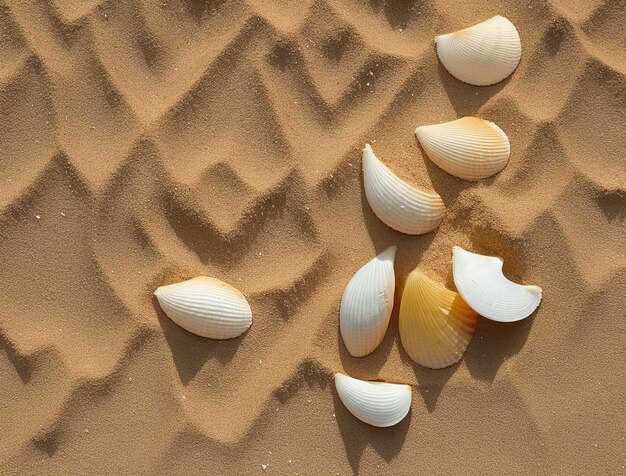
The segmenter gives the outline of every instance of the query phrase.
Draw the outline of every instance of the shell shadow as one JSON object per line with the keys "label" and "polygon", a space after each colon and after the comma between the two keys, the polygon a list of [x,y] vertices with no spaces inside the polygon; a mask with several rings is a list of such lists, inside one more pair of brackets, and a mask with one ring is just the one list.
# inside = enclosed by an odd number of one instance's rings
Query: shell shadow
{"label": "shell shadow", "polygon": [[[408,272],[402,264],[407,261],[401,256],[409,253],[412,255],[416,254],[420,257],[428,248],[436,235],[438,228],[428,233],[421,235],[408,235],[394,230],[386,225],[375,215],[368,202],[365,192],[364,187],[361,187],[361,209],[368,234],[375,248],[377,254],[383,251],[388,247],[392,245],[397,245],[398,249],[394,266],[396,277],[396,289],[398,289],[398,275],[405,276]],[[363,183],[362,170],[360,176],[361,183]]]}
{"label": "shell shadow", "polygon": [[170,348],[175,366],[182,384],[186,386],[196,375],[208,360],[215,359],[224,365],[231,361],[243,340],[247,335],[250,329],[241,336],[232,339],[222,340],[210,339],[198,336],[185,330],[170,320],[160,306],[157,299],[153,295],[152,302],[167,343]]}
{"label": "shell shadow", "polygon": [[54,456],[59,446],[61,435],[59,428],[55,428],[50,431],[40,436],[36,437],[32,439],[32,443],[37,450],[46,455],[50,457]]}
{"label": "shell shadow", "polygon": [[418,382],[417,389],[423,400],[429,413],[434,412],[440,395],[447,383],[458,369],[462,360],[456,363],[451,366],[440,369],[431,369],[420,365],[411,360],[411,359],[402,346],[399,346],[401,360],[412,368]]}
{"label": "shell shadow", "polygon": [[537,312],[537,309],[531,316],[520,321],[509,323],[496,322],[485,318],[480,317],[473,338],[464,355],[464,359],[471,375],[475,379],[486,382],[493,382],[500,368],[505,361],[519,352],[523,347],[528,337]]}
{"label": "shell shadow", "polygon": [[448,173],[439,167],[429,158],[418,139],[414,133],[414,139],[424,162],[431,182],[434,189],[442,198],[447,209],[450,209],[460,194],[467,189],[476,187],[480,184],[491,185],[498,175],[498,173],[490,177],[477,181],[469,181],[454,176]]}
{"label": "shell shadow", "polygon": [[616,190],[614,191],[607,191],[602,193],[597,196],[597,200],[599,207],[609,222],[626,222],[626,190]]}
{"label": "shell shadow", "polygon": [[[490,99],[506,86],[510,80],[511,76],[496,84],[489,86],[476,86],[465,83],[457,79],[448,72],[439,60],[437,62],[437,70],[440,81],[444,88],[450,102],[458,117],[471,116],[475,116],[480,108]],[[435,57],[437,57],[436,46],[433,46]]]}
{"label": "shell shadow", "polygon": [[398,245],[394,267],[394,271],[396,279],[393,310],[387,331],[383,340],[376,350],[367,356],[355,358],[350,355],[345,346],[338,325],[337,330],[338,347],[341,361],[345,371],[351,375],[363,375],[375,376],[385,363],[397,337],[398,315],[404,282],[407,276],[415,267],[436,236],[437,230],[423,235],[409,235],[398,232],[385,225],[374,213],[370,207],[363,187],[361,187],[361,206],[365,225],[377,255],[391,245]]}
{"label": "shell shadow", "polygon": [[343,341],[341,334],[339,325],[337,325],[337,343],[340,359],[344,372],[351,376],[360,376],[357,378],[375,378],[380,370],[384,365],[393,347],[394,335],[388,329],[383,340],[375,350],[367,356],[359,357],[354,357],[350,355]]}
{"label": "shell shadow", "polygon": [[7,358],[14,368],[23,383],[26,384],[30,382],[32,376],[33,370],[32,362],[27,358],[19,354],[11,340],[2,332],[0,332],[0,352],[4,351]]}
{"label": "shell shadow", "polygon": [[278,388],[274,392],[274,396],[279,400],[281,404],[285,404],[299,392],[305,386],[310,389],[318,387],[321,390],[325,390],[328,385],[333,386],[333,377],[331,372],[324,368],[316,362],[312,360],[306,360],[300,367],[294,377],[285,382]]}
{"label": "shell shadow", "polygon": [[387,428],[377,428],[360,421],[347,410],[341,401],[333,383],[331,387],[336,419],[346,452],[347,457],[354,475],[358,475],[361,457],[368,444],[372,446],[383,459],[388,462],[398,455],[404,443],[409,428],[412,415],[412,411],[397,425]]}
{"label": "shell shadow", "polygon": [[[464,359],[472,377],[481,381],[492,382],[495,378],[501,366],[506,360],[519,352],[523,347],[526,341],[538,310],[535,310],[530,316],[520,321],[508,323],[497,322],[483,317],[479,317],[473,338],[464,355]],[[526,261],[522,258],[524,254],[523,243],[517,239],[513,239],[500,229],[475,223],[468,228],[468,236],[472,244],[472,251],[491,256],[500,256],[504,261],[503,271],[506,277],[514,282],[526,282]],[[448,284],[453,290],[453,275],[451,269],[448,278]],[[467,220],[467,217],[459,216],[457,220]]]}

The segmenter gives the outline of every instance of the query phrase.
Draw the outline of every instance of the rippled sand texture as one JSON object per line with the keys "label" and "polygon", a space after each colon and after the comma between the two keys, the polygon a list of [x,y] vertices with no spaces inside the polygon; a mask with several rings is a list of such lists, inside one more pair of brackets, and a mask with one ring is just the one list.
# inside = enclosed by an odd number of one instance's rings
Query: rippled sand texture
{"label": "rippled sand texture", "polygon": [[[626,248],[625,108],[626,98],[626,4],[621,0],[406,2],[389,0],[233,1],[3,0],[0,5],[0,381],[0,472],[15,474],[295,474],[403,473],[616,474],[624,471]],[[545,299],[537,313],[523,322],[505,325],[481,319],[463,362],[435,372],[413,365],[399,345],[397,314],[404,278],[417,265],[451,286],[451,247],[455,244],[485,254],[500,254],[511,279],[543,286]],[[254,309],[254,324],[242,338],[221,342],[197,338],[168,321],[152,294],[155,287],[201,274],[213,275],[242,289]],[[471,184],[445,174],[426,158],[412,135],[415,126],[453,119],[474,114],[498,123],[511,138],[512,152],[508,168],[494,178]],[[452,78],[436,60],[434,35],[468,26],[496,14],[506,15],[520,28],[524,51],[520,66],[511,78],[486,89],[466,85]],[[374,355],[351,359],[339,338],[338,309],[344,286],[359,267],[390,244],[398,244],[396,306],[386,338]],[[440,192],[449,211],[440,229],[419,238],[392,232],[374,216],[363,197],[359,152],[366,141],[402,176]],[[393,429],[376,429],[357,422],[340,404],[331,377],[340,369],[360,378],[378,378],[415,384],[411,416]]]}

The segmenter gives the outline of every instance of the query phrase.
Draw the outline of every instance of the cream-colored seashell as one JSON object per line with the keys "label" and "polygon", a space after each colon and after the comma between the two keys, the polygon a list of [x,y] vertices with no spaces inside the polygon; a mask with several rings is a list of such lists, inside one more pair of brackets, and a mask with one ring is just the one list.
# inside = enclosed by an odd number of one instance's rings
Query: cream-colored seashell
{"label": "cream-colored seashell", "polygon": [[521,55],[521,43],[518,31],[515,27],[507,18],[500,16],[495,16],[483,22],[462,30],[447,34],[437,36],[435,40],[439,59],[448,72],[458,79],[466,83],[479,86],[486,86],[500,82],[513,73],[519,63]]}
{"label": "cream-colored seashell", "polygon": [[391,228],[404,233],[413,235],[426,233],[431,231],[439,225],[446,210],[439,194],[422,190],[412,186],[400,179],[384,164],[376,157],[370,145],[366,144],[364,149],[362,162],[365,193],[370,206],[379,219]]}
{"label": "cream-colored seashell", "polygon": [[400,422],[408,414],[411,404],[411,389],[409,385],[378,382],[371,382],[359,380],[340,373],[335,373],[335,384],[339,397],[347,409],[356,417],[362,421],[376,427],[390,427]]}
{"label": "cream-colored seashell", "polygon": [[172,321],[188,331],[203,337],[218,339],[227,339],[239,336],[250,327],[252,320],[252,314],[251,309],[246,299],[241,292],[229,285],[215,278],[201,276],[186,281],[157,288],[154,294],[157,298],[162,309]]}
{"label": "cream-colored seashell", "polygon": [[418,127],[415,131],[417,137],[429,158],[439,167],[454,176],[468,180],[480,180],[495,174],[503,169],[507,164],[510,153],[510,144],[507,136],[496,124],[476,117],[466,117],[446,123]]}
{"label": "cream-colored seashell", "polygon": [[358,270],[345,288],[340,307],[340,331],[344,342],[350,354],[355,357],[365,356],[373,352],[383,339],[387,329],[394,302],[395,281],[394,262],[397,247],[392,245]]}
{"label": "cream-colored seashell", "polygon": [[417,268],[409,274],[404,289],[400,308],[399,327],[402,345],[412,360],[423,366],[436,369],[449,366],[460,360],[473,335],[477,319],[477,313],[466,304],[458,293],[449,290],[442,285],[430,279]]}
{"label": "cream-colored seashell", "polygon": [[467,304],[481,315],[494,321],[511,322],[522,320],[532,314],[539,304],[542,297],[542,289],[536,286],[524,285],[513,283],[504,276],[502,270],[503,262],[502,258],[481,255],[469,252],[455,245],[453,249],[453,271],[454,281],[458,291]]}

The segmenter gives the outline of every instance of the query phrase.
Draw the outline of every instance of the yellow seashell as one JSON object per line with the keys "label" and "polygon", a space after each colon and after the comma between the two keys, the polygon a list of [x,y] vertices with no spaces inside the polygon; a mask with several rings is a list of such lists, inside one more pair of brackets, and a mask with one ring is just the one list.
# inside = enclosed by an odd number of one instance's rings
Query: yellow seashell
{"label": "yellow seashell", "polygon": [[430,279],[417,268],[407,278],[402,297],[399,318],[399,328],[402,345],[412,360],[423,366],[431,368],[441,368],[449,366],[460,360],[473,335],[478,314],[466,304],[458,293],[449,290],[442,285]]}

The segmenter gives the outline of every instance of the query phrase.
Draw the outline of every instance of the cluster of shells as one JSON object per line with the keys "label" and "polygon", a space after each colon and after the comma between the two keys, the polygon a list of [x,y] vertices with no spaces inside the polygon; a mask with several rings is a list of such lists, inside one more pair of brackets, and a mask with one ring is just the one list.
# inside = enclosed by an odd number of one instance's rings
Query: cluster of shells
{"label": "cluster of shells", "polygon": [[[503,275],[501,258],[481,255],[454,246],[452,259],[453,279],[458,292],[451,291],[416,268],[407,278],[399,309],[399,328],[402,345],[411,359],[420,365],[437,369],[452,365],[460,360],[473,335],[478,316],[501,322],[513,322],[529,317],[539,305],[542,293],[539,287],[513,283]],[[451,122],[418,127],[415,132],[427,156],[439,167],[454,176],[467,180],[480,180],[498,173],[507,165],[510,152],[509,140],[503,130],[492,122],[474,117],[466,117]],[[344,343],[351,356],[362,357],[372,353],[384,338],[393,309],[395,289],[394,261],[397,247],[391,246],[360,268],[346,286],[340,305],[340,331]],[[199,277],[180,283],[159,287],[155,294],[163,310],[176,324],[197,335],[214,339],[234,338],[246,331],[252,323],[252,311],[243,294],[233,287],[214,278]],[[503,16],[496,16],[477,25],[436,38],[437,55],[447,71],[459,80],[478,86],[495,84],[512,74],[520,60],[521,44],[517,28]],[[417,235],[431,232],[440,225],[445,213],[444,203],[437,193],[420,189],[402,180],[376,156],[368,143],[363,150],[362,166],[365,193],[370,206],[378,218],[388,226],[403,233]],[[400,422],[409,412],[411,403],[411,386],[402,384],[362,381],[337,372],[334,382],[341,401],[354,416],[373,426],[388,427]]]}

